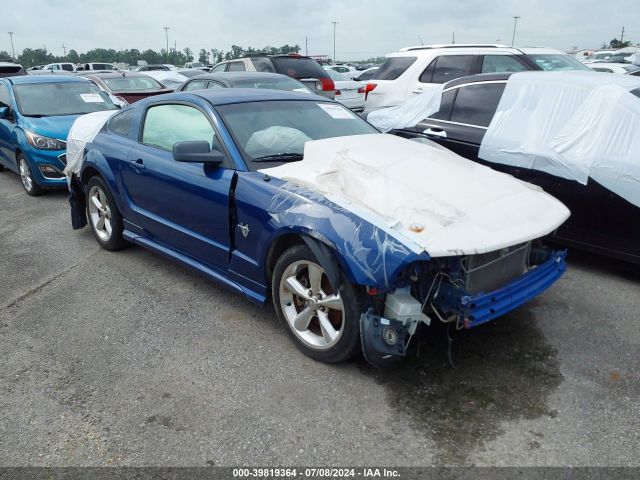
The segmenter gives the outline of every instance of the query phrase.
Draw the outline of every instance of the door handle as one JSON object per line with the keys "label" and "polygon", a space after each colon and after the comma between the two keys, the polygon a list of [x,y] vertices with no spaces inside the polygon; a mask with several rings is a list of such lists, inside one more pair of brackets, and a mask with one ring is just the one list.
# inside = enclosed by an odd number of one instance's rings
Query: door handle
{"label": "door handle", "polygon": [[415,89],[414,88],[413,93],[420,94],[424,92],[423,88],[419,87]]}
{"label": "door handle", "polygon": [[428,136],[431,136],[441,138],[447,138],[447,135],[446,131],[440,128],[427,128],[422,132]]}
{"label": "door handle", "polygon": [[142,159],[138,159],[136,160],[132,160],[129,162],[132,167],[137,170],[146,168]]}

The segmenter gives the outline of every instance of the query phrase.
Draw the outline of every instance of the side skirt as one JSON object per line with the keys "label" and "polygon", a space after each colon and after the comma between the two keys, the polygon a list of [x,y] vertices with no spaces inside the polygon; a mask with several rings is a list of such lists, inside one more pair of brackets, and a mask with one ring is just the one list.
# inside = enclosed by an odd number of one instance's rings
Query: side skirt
{"label": "side skirt", "polygon": [[199,273],[237,292],[245,295],[254,303],[262,305],[266,302],[266,297],[242,286],[214,270],[205,266],[191,258],[164,246],[148,238],[136,234],[128,230],[123,230],[123,236],[126,240],[141,246],[165,257],[197,271]]}

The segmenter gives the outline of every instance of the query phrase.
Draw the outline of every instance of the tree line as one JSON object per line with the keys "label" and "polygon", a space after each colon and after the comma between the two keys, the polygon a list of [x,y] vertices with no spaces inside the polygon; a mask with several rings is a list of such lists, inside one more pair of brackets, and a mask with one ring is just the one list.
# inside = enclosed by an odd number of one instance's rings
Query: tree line
{"label": "tree line", "polygon": [[[137,49],[126,49],[118,50],[112,49],[96,48],[80,54],[74,49],[69,50],[65,56],[56,56],[44,48],[25,48],[18,56],[17,61],[25,67],[29,67],[57,62],[69,62],[77,64],[81,63],[94,62],[122,63],[135,66],[140,59],[150,64],[170,63],[176,65],[181,65],[195,60],[195,53],[188,47],[181,50],[173,49],[156,51],[151,49],[141,51]],[[251,47],[244,48],[234,44],[229,51],[213,48],[208,50],[203,48],[198,52],[197,61],[207,64],[258,54],[286,54],[299,53],[300,49],[299,45],[290,45],[286,44],[280,47],[267,46],[259,49]],[[10,52],[0,51],[0,60],[11,58]]]}

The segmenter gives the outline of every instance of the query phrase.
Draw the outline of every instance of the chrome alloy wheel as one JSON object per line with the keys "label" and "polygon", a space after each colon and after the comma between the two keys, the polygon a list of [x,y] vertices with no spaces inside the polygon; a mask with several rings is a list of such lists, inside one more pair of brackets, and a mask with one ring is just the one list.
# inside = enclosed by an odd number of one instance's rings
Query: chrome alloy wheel
{"label": "chrome alloy wheel", "polygon": [[34,180],[33,180],[26,158],[22,157],[19,162],[19,169],[21,180],[26,191],[30,193],[33,189]]}
{"label": "chrome alloy wheel", "polygon": [[112,221],[111,210],[106,195],[99,186],[94,185],[90,190],[88,198],[89,198],[88,206],[92,227],[102,242],[107,242],[110,240],[112,233]]}
{"label": "chrome alloy wheel", "polygon": [[310,348],[318,350],[327,350],[336,344],[342,335],[344,327],[344,304],[339,292],[334,291],[322,267],[315,263],[307,260],[301,260],[292,263],[285,270],[280,280],[279,291],[280,307],[292,331],[304,344]]}

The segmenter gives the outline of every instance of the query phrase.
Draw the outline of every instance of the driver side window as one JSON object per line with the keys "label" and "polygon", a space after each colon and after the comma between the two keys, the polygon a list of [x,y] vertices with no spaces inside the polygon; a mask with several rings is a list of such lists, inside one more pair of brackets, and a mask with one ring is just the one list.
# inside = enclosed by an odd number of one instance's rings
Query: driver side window
{"label": "driver side window", "polygon": [[221,150],[213,128],[205,114],[196,108],[181,104],[163,104],[150,107],[146,113],[142,135],[142,143],[172,152],[174,144],[187,141],[208,141],[210,148]]}

